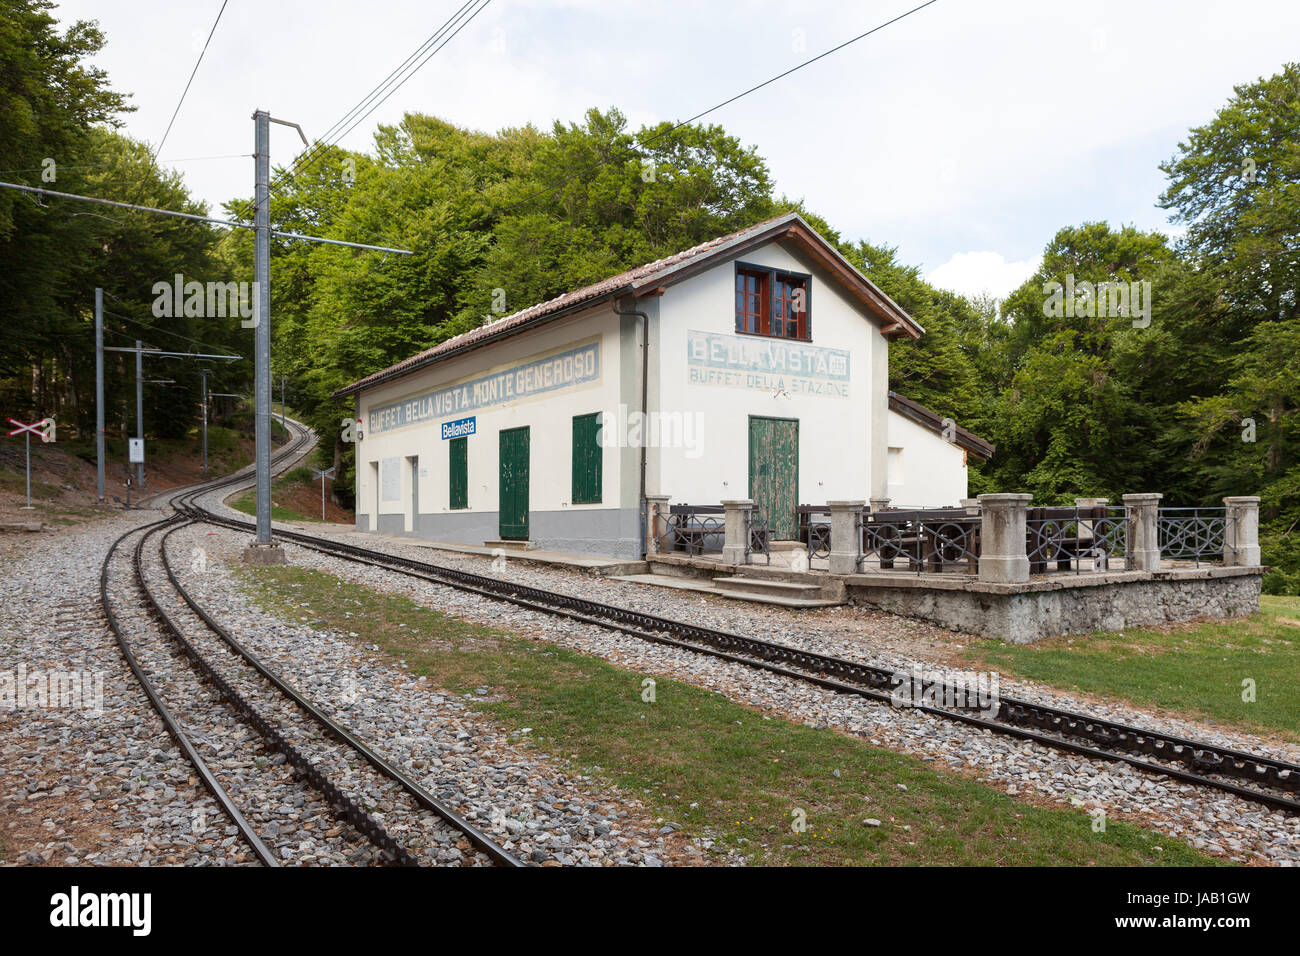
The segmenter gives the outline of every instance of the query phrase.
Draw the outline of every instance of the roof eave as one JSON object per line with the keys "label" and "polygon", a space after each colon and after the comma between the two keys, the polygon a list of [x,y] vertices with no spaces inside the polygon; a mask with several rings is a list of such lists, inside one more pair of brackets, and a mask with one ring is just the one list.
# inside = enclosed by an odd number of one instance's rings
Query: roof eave
{"label": "roof eave", "polygon": [[[890,389],[888,394],[890,409],[919,425],[937,434],[942,434],[940,426],[942,419],[938,414],[911,399]],[[996,446],[967,429],[957,425],[953,443],[984,461],[990,460],[996,451]]]}
{"label": "roof eave", "polygon": [[496,335],[490,335],[450,350],[429,356],[424,360],[388,374],[381,372],[354,382],[332,393],[331,398],[341,398],[387,384],[424,369],[433,364],[468,353],[478,348],[491,345],[541,325],[629,294],[632,290],[630,286],[623,286],[571,304],[553,312],[547,312],[520,323]]}

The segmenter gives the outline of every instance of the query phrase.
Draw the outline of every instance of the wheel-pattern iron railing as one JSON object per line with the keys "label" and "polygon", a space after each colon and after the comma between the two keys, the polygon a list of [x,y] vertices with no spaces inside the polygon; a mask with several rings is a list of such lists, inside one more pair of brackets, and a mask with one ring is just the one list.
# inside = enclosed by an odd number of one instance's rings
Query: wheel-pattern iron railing
{"label": "wheel-pattern iron railing", "polygon": [[798,539],[806,546],[809,559],[829,558],[831,547],[830,509],[824,507],[803,505],[797,507],[798,525]]}
{"label": "wheel-pattern iron railing", "polygon": [[1031,574],[1114,570],[1127,552],[1128,526],[1125,508],[1091,507],[1045,507],[1028,509],[1026,524],[1026,553],[1029,559]]}
{"label": "wheel-pattern iron railing", "polygon": [[887,509],[874,512],[864,510],[859,517],[860,541],[858,568],[863,571],[885,571],[902,570],[917,573],[975,573],[978,569],[980,518],[969,514],[965,509],[934,509],[909,511]]}
{"label": "wheel-pattern iron railing", "polygon": [[1221,560],[1224,554],[1228,528],[1231,518],[1224,507],[1195,507],[1191,508],[1159,508],[1157,521],[1159,546],[1162,558],[1172,560],[1192,560],[1198,565],[1203,562]]}
{"label": "wheel-pattern iron railing", "polygon": [[677,553],[692,556],[699,556],[708,552],[722,552],[725,541],[725,515],[723,506],[671,505],[666,516],[661,513],[658,519],[655,538],[658,550],[662,553]]}

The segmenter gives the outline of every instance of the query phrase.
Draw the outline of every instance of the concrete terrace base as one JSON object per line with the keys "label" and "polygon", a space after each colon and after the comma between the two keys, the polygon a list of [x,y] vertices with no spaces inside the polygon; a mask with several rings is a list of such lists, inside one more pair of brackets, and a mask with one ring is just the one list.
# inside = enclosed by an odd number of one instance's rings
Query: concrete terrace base
{"label": "concrete terrace base", "polygon": [[1168,624],[1202,617],[1225,618],[1246,616],[1258,610],[1263,568],[1212,567],[1044,576],[1022,584],[991,584],[970,580],[937,580],[937,576],[913,575],[909,582],[900,575],[848,575],[842,577],[851,602],[938,624],[953,630],[1025,645],[1049,637]]}
{"label": "concrete terrace base", "polygon": [[1057,636],[1168,624],[1201,617],[1224,618],[1245,616],[1258,611],[1264,567],[1193,566],[1169,567],[1156,571],[1065,572],[1036,576],[1026,583],[1008,584],[979,581],[973,574],[919,574],[897,571],[837,575],[815,570],[804,574],[758,565],[730,569],[713,556],[660,555],[650,556],[650,573],[686,577],[702,582],[732,574],[771,580],[803,581],[822,584],[823,596],[930,622],[955,631],[1022,644]]}

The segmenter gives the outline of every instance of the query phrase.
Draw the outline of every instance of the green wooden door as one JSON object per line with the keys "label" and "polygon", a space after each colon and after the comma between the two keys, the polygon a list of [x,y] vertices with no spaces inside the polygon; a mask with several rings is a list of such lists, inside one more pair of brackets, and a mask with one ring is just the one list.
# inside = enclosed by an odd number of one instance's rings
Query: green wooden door
{"label": "green wooden door", "polygon": [[499,436],[499,532],[501,539],[527,539],[529,535],[529,427],[523,427],[500,431]]}
{"label": "green wooden door", "polygon": [[798,420],[749,417],[749,495],[769,528],[772,540],[794,540],[797,535],[798,471]]}

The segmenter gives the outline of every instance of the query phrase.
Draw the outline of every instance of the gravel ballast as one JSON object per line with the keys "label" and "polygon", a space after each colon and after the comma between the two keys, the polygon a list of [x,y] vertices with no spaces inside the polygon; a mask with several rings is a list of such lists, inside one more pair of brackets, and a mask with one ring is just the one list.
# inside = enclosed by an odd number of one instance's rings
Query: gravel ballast
{"label": "gravel ballast", "polygon": [[[794,680],[541,613],[288,545],[291,562],[411,599],[452,616],[597,655],[635,672],[672,677],[723,693],[737,701],[814,726],[832,727],[889,749],[916,755],[936,766],[983,780],[1014,796],[1134,820],[1199,848],[1238,861],[1293,865],[1300,863],[1300,819],[1224,794],[1138,771],[1121,764],[1053,751],[1028,742],[931,717],[908,708],[892,708],[813,687]],[[386,552],[677,618],[901,670],[944,655],[952,646],[934,627],[866,609],[840,608],[809,614],[612,581],[585,573],[510,562],[503,572],[492,572],[490,559],[338,531],[331,535]],[[1002,678],[1001,693],[1295,761],[1300,753],[1293,745],[1129,707],[1079,700],[1050,687]]]}

